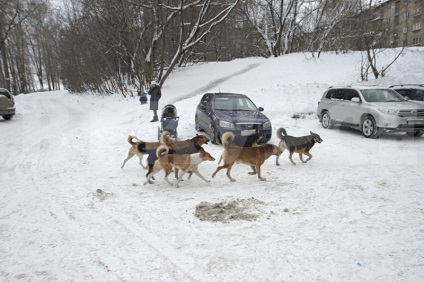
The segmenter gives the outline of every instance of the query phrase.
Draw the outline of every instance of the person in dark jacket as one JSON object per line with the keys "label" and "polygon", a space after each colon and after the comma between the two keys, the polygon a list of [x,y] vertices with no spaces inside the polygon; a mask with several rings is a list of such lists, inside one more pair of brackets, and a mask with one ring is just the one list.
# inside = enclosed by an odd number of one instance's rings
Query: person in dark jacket
{"label": "person in dark jacket", "polygon": [[150,110],[153,110],[153,114],[154,114],[153,118],[150,122],[154,122],[158,121],[157,111],[158,109],[159,101],[161,97],[161,91],[160,87],[156,81],[152,81],[151,84],[151,88],[148,92],[148,93],[150,96]]}

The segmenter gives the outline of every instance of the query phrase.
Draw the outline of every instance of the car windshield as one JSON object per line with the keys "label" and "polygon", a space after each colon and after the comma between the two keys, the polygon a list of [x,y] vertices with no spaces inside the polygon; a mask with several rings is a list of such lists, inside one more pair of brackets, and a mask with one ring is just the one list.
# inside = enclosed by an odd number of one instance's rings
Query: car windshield
{"label": "car windshield", "polygon": [[391,89],[367,89],[365,90],[361,90],[361,92],[366,102],[402,102],[407,100],[401,95],[397,92]]}
{"label": "car windshield", "polygon": [[236,111],[257,111],[256,107],[251,100],[245,97],[235,97],[225,96],[223,97],[215,97],[214,102],[214,106],[215,110]]}

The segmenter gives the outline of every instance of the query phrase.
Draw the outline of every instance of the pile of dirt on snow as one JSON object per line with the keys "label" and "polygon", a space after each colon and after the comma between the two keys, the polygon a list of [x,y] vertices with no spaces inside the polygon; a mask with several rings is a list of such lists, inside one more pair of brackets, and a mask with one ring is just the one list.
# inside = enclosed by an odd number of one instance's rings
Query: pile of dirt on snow
{"label": "pile of dirt on snow", "polygon": [[203,221],[224,222],[226,223],[232,221],[237,220],[241,220],[252,221],[259,217],[260,209],[264,202],[258,200],[252,197],[248,199],[238,199],[228,202],[212,203],[206,202],[202,202],[196,206],[195,215],[198,219]]}

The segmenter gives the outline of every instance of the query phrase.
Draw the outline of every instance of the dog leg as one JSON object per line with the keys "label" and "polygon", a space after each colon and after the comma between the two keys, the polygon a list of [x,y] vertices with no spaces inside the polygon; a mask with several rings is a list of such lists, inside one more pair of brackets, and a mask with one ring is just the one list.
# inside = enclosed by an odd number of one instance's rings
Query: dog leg
{"label": "dog leg", "polygon": [[305,163],[309,161],[312,157],[312,155],[308,152],[304,152],[304,154],[308,156],[308,159],[306,159]]}
{"label": "dog leg", "polygon": [[296,164],[293,160],[292,157],[294,152],[292,151],[290,151],[290,153],[289,158],[293,165],[297,165]]}
{"label": "dog leg", "polygon": [[122,169],[128,160],[132,158],[135,154],[132,150],[131,148],[128,153],[128,156],[127,157],[124,161],[121,167],[121,169]]}
{"label": "dog leg", "polygon": [[256,166],[256,170],[258,175],[258,177],[261,181],[265,181],[266,179],[261,176],[261,169],[260,171],[261,167],[261,164],[257,164]]}
{"label": "dog leg", "polygon": [[227,175],[231,182],[233,182],[236,180],[232,178],[231,177],[229,174],[231,170],[232,164],[231,165],[225,164],[221,166],[219,166],[217,167],[216,171],[212,174],[212,178],[214,178],[218,171],[221,171],[219,170],[227,168]]}
{"label": "dog leg", "polygon": [[256,175],[257,172],[255,166],[251,166],[252,170],[252,172],[247,173],[250,175]]}
{"label": "dog leg", "polygon": [[278,166],[280,165],[279,160],[279,158],[282,154],[286,148],[285,142],[284,141],[280,141],[279,148],[281,152],[278,156],[277,154],[276,161],[276,165]]}
{"label": "dog leg", "polygon": [[210,181],[204,178],[204,176],[200,174],[200,173],[197,168],[198,167],[196,167],[192,169],[192,172],[196,174],[199,178],[203,179],[205,182],[209,183]]}
{"label": "dog leg", "polygon": [[147,169],[147,167],[142,164],[142,157],[139,158],[139,164],[144,168],[142,169]]}
{"label": "dog leg", "polygon": [[164,179],[170,186],[174,186],[173,185],[169,180],[168,177],[170,175],[171,171],[167,171],[165,175]]}
{"label": "dog leg", "polygon": [[232,167],[232,165],[230,165],[229,167],[228,165],[226,176],[227,174],[227,176],[230,180],[231,182],[235,182],[236,180],[232,178],[230,174]]}
{"label": "dog leg", "polygon": [[155,163],[156,164],[152,167],[151,172],[146,175],[146,180],[143,185],[146,185],[147,183],[151,184],[155,183],[151,181],[152,177],[154,180],[154,175],[160,171],[161,170],[160,166]]}
{"label": "dog leg", "polygon": [[175,187],[178,188],[179,187],[179,183],[183,177],[185,175],[186,171],[182,170],[182,172],[178,178],[177,179],[176,184],[175,182]]}

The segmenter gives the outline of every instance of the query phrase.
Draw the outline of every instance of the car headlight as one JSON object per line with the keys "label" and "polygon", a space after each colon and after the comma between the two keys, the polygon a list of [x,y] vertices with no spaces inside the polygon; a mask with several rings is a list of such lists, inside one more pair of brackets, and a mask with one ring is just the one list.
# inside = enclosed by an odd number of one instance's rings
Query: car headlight
{"label": "car headlight", "polygon": [[264,128],[262,129],[267,129],[271,128],[271,122],[270,121],[266,121],[268,122],[263,123],[262,127]]}
{"label": "car headlight", "polygon": [[382,108],[378,108],[379,111],[383,113],[392,115],[396,115],[398,114],[398,110],[390,109]]}
{"label": "car headlight", "polygon": [[219,122],[220,127],[227,128],[234,128],[234,124],[230,122],[221,120]]}

